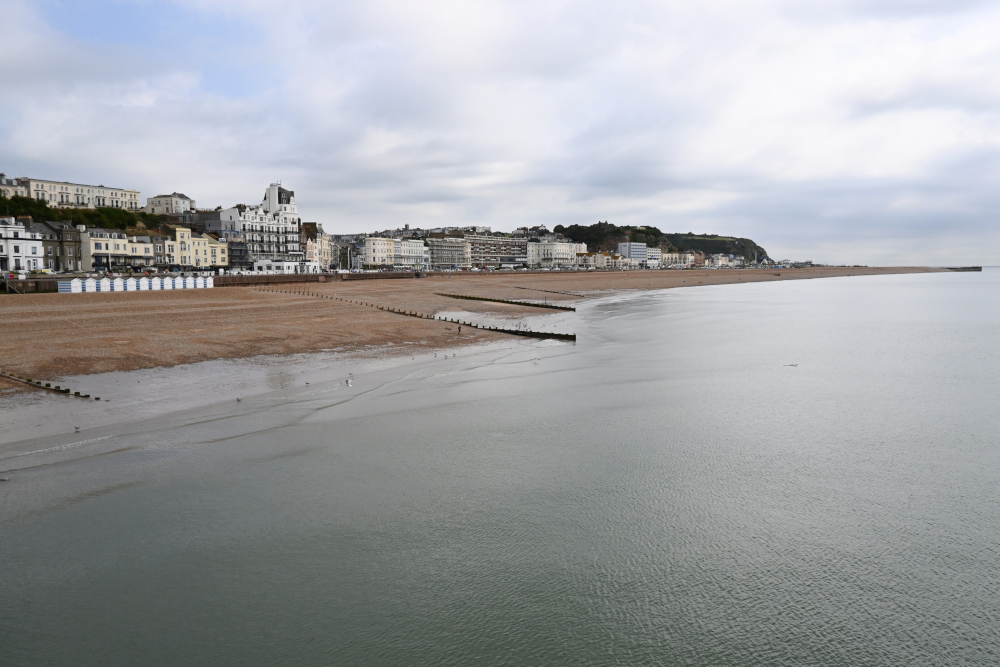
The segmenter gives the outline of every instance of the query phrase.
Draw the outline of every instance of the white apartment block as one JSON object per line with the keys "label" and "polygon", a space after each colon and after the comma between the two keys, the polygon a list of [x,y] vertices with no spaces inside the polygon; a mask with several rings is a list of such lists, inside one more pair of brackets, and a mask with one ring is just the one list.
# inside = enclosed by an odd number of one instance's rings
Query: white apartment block
{"label": "white apartment block", "polygon": [[587,253],[587,247],[585,243],[562,242],[556,241],[542,241],[538,242],[527,242],[527,263],[530,268],[560,268],[576,266],[577,261],[577,253]]}
{"label": "white apartment block", "polygon": [[364,239],[363,248],[363,266],[370,268],[386,267],[393,265],[396,252],[396,239],[381,237],[368,237]]}
{"label": "white apartment block", "polygon": [[618,253],[624,258],[630,260],[637,266],[646,262],[648,249],[645,243],[629,242],[623,242],[618,244]]}
{"label": "white apartment block", "polygon": [[42,270],[43,266],[43,234],[33,232],[22,222],[12,217],[0,217],[0,271],[23,271]]}
{"label": "white apartment block", "polygon": [[273,182],[266,190],[262,204],[258,206],[249,206],[242,204],[220,211],[220,235],[228,237],[241,236],[246,243],[249,254],[256,267],[259,259],[272,267],[279,263],[284,270],[284,263],[305,261],[305,254],[300,244],[301,219],[298,213],[293,191],[287,190]]}
{"label": "white apartment block", "polygon": [[142,210],[149,214],[165,215],[185,213],[196,209],[196,201],[181,193],[175,192],[169,195],[158,195],[147,199],[146,205]]}
{"label": "white apartment block", "polygon": [[139,190],[109,187],[102,185],[91,185],[26,178],[18,178],[17,181],[24,186],[26,195],[37,200],[46,202],[49,206],[63,208],[92,208],[103,207],[118,208],[135,211],[141,210]]}
{"label": "white apartment block", "polygon": [[661,267],[663,251],[658,247],[647,247],[646,252],[646,267],[652,269]]}
{"label": "white apartment block", "polygon": [[402,266],[424,271],[429,270],[430,266],[430,249],[422,239],[394,239],[394,257],[393,264],[397,266]]}

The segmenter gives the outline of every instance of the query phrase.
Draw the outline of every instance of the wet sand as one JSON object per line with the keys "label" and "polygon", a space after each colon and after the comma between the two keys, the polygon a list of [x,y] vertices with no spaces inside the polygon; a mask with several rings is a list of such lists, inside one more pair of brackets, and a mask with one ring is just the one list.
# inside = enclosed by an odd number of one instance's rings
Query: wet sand
{"label": "wet sand", "polygon": [[[375,309],[373,305],[411,310],[429,315],[459,311],[491,321],[515,321],[547,313],[542,309],[489,302],[452,299],[437,293],[453,293],[503,299],[565,303],[613,292],[735,283],[937,271],[926,267],[889,267],[881,268],[825,268],[762,270],[710,270],[562,273],[470,273],[415,279],[342,281],[244,288],[108,294],[39,294],[0,296],[0,314],[6,352],[0,362],[0,371],[48,381],[68,376],[163,367],[209,360],[336,350],[362,356],[403,354],[504,340],[507,334],[464,328],[460,334],[452,324],[403,316]],[[25,387],[0,379],[0,390],[22,391]]]}

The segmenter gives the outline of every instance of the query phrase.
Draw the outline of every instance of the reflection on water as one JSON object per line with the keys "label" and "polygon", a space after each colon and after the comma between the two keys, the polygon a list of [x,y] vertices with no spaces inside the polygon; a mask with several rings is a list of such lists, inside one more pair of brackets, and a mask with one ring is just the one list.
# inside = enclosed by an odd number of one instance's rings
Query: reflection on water
{"label": "reflection on water", "polygon": [[0,645],[5,665],[331,664],[422,665],[840,665],[996,664],[1000,531],[997,362],[999,272],[977,274],[934,274],[707,287],[608,298],[586,305],[565,321],[579,333],[578,344],[526,341],[403,365],[358,369],[349,388],[337,372],[236,402],[149,419],[86,437],[104,439],[69,449],[0,460],[12,481],[0,484]]}

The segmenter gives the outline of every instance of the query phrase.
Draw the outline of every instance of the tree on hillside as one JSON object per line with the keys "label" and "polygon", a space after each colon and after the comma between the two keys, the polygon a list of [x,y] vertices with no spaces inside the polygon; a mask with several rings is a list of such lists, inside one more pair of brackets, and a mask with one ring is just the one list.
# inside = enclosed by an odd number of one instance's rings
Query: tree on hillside
{"label": "tree on hillside", "polygon": [[14,196],[9,199],[0,195],[0,213],[6,216],[29,216],[36,221],[70,221],[75,224],[83,224],[89,226],[123,230],[138,227],[140,222],[147,227],[155,228],[169,220],[165,215],[154,215],[115,208],[80,209],[51,207],[44,202],[27,197]]}

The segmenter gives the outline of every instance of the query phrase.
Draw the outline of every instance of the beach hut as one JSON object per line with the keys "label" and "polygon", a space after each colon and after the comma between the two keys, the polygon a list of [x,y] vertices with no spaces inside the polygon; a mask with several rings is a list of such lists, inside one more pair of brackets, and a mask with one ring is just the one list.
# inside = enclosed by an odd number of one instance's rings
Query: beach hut
{"label": "beach hut", "polygon": [[111,291],[111,281],[107,278],[103,278],[96,281],[97,289],[98,292],[107,292]]}
{"label": "beach hut", "polygon": [[162,290],[170,290],[175,289],[174,278],[168,276],[162,279]]}
{"label": "beach hut", "polygon": [[196,277],[194,280],[194,287],[197,289],[201,289],[205,288],[205,278],[201,277]]}
{"label": "beach hut", "polygon": [[162,290],[162,281],[160,277],[154,277],[149,279],[149,290]]}
{"label": "beach hut", "polygon": [[124,291],[124,280],[121,278],[114,278],[110,280],[110,291],[119,292]]}
{"label": "beach hut", "polygon": [[97,291],[96,282],[92,277],[82,281],[82,291],[87,292],[93,292]]}
{"label": "beach hut", "polygon": [[124,287],[125,291],[137,291],[137,280],[131,277],[124,280]]}
{"label": "beach hut", "polygon": [[58,293],[80,293],[82,290],[82,280],[78,279],[66,280],[58,281]]}
{"label": "beach hut", "polygon": [[211,275],[205,279],[205,288],[214,288],[214,279]]}
{"label": "beach hut", "polygon": [[143,277],[136,280],[136,289],[140,291],[148,291],[150,288],[150,282],[149,278]]}

